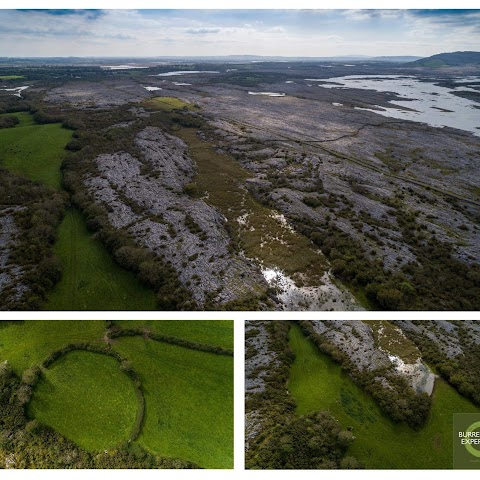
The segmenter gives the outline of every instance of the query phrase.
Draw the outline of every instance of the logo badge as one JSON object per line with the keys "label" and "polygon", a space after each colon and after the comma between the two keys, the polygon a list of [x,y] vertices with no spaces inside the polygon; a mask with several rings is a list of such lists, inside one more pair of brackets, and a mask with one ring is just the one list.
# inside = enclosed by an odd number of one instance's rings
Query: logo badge
{"label": "logo badge", "polygon": [[480,469],[480,414],[454,414],[453,425],[453,468],[458,469]]}

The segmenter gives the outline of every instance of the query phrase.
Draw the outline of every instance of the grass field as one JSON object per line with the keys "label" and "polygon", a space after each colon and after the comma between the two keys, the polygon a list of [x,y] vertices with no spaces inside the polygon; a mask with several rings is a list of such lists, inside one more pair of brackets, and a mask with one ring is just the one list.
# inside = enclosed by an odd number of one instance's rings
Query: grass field
{"label": "grass field", "polygon": [[[58,238],[54,248],[56,254],[60,259],[63,267],[62,278],[50,293],[43,307],[48,310],[154,310],[156,305],[154,292],[140,284],[134,274],[116,265],[105,248],[87,229],[84,219],[78,210],[69,209],[57,231]],[[60,124],[39,125],[35,123],[31,114],[21,112],[15,114],[21,122],[14,128],[0,130],[0,157],[2,165],[14,173],[25,176],[57,189],[61,189],[61,175],[60,168],[64,155],[64,147],[71,137],[71,131],[61,128]]]}
{"label": "grass field", "polygon": [[151,452],[162,456],[189,460],[205,468],[233,468],[233,358],[187,349],[173,345],[147,340],[137,337],[121,338],[114,348],[129,359],[140,375],[144,389],[146,401],[146,414],[142,431],[137,441]]}
{"label": "grass field", "polygon": [[0,81],[5,80],[13,80],[20,79],[24,78],[24,76],[18,75],[2,75],[4,76],[0,76]]}
{"label": "grass field", "polygon": [[432,409],[426,425],[420,431],[415,431],[405,425],[395,424],[381,412],[376,403],[360,388],[327,356],[319,352],[311,341],[305,337],[298,326],[294,325],[290,332],[290,345],[296,356],[290,373],[289,390],[297,403],[297,413],[304,414],[315,411],[329,411],[340,423],[344,428],[351,427],[356,438],[348,453],[354,456],[368,468],[402,469],[409,468],[452,468],[452,437],[453,413],[480,412],[477,408],[443,380],[437,379],[433,395]]}
{"label": "grass field", "polygon": [[72,137],[72,131],[62,128],[60,123],[41,125],[35,123],[31,114],[21,112],[14,115],[19,118],[20,122],[16,127],[0,130],[0,153],[1,165],[14,173],[25,176],[31,179],[41,182],[46,185],[57,189],[61,189],[61,176],[60,167],[65,155],[64,147]]}
{"label": "grass field", "polygon": [[[233,464],[233,357],[203,352],[139,337],[120,337],[113,340],[112,347],[131,363],[139,375],[145,397],[145,417],[137,443],[153,454],[165,457],[191,461],[205,468],[231,468]],[[105,355],[82,351],[74,351],[55,361],[46,371],[46,378],[42,378],[34,389],[33,398],[28,407],[28,415],[57,430],[87,450],[111,449],[128,438],[136,418],[138,402],[131,380],[120,371],[117,361]],[[43,361],[52,352],[68,344],[82,342],[104,346],[106,321],[25,321],[0,324],[0,363],[7,360],[19,376],[26,369]],[[230,347],[233,336],[233,322],[221,321],[178,321],[147,323],[153,330],[189,340],[196,339],[208,344],[222,343]],[[147,322],[132,321],[127,324],[137,329]],[[203,323],[206,328],[202,334]]]}
{"label": "grass field", "polygon": [[120,370],[118,362],[114,358],[100,354],[82,351],[73,351],[58,360],[47,370],[46,377],[38,383],[28,409],[28,414],[43,424],[48,425],[87,450],[100,450],[112,448],[127,440],[135,422],[138,406],[138,402],[132,381]]}
{"label": "grass field", "polygon": [[163,111],[170,112],[176,109],[186,108],[190,110],[194,110],[196,108],[191,104],[183,101],[175,97],[154,97],[144,102],[146,106],[154,109]]}
{"label": "grass field", "polygon": [[156,306],[154,293],[140,284],[133,273],[122,268],[114,262],[103,245],[87,229],[84,219],[78,210],[68,210],[57,232],[58,237],[54,249],[56,255],[60,258],[63,268],[62,278],[49,295],[44,308],[48,310],[154,310]]}
{"label": "grass field", "polygon": [[191,341],[233,349],[233,322],[228,320],[219,320],[185,321],[179,322],[174,320],[170,321],[166,320],[159,321],[145,320],[139,321],[115,321],[124,328],[144,326],[155,332],[180,338]]}
{"label": "grass field", "polygon": [[4,324],[0,320],[0,363],[7,360],[16,373],[21,375],[25,369],[41,362],[52,352],[70,343],[81,342],[95,343],[100,341],[104,334],[105,326],[105,321],[90,321],[86,322],[76,321],[58,321],[36,320],[38,321],[8,322]]}

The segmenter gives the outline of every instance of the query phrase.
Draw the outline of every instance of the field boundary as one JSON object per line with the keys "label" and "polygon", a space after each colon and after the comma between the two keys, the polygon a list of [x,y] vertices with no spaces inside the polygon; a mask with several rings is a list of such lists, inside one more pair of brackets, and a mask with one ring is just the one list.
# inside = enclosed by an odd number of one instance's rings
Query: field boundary
{"label": "field boundary", "polygon": [[52,364],[69,353],[75,351],[83,351],[106,355],[115,359],[119,364],[120,370],[130,378],[134,387],[138,402],[138,406],[136,419],[128,439],[128,443],[136,440],[141,432],[145,415],[145,399],[140,377],[129,361],[117,352],[108,347],[97,346],[86,343],[79,343],[75,344],[69,344],[53,352],[38,366],[34,367],[38,373],[33,383],[30,384],[33,394],[33,388],[40,379],[45,370],[49,368]]}
{"label": "field boundary", "polygon": [[153,332],[143,329],[118,329],[114,328],[107,331],[108,337],[111,339],[132,336],[140,336],[152,340],[171,344],[186,348],[215,354],[219,355],[232,356],[234,355],[233,350],[224,348],[222,347],[185,340],[180,338]]}

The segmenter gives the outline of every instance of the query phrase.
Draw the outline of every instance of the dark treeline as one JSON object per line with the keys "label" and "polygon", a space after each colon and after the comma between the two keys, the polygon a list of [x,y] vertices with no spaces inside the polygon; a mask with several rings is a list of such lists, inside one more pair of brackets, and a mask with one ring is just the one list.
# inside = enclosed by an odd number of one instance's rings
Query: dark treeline
{"label": "dark treeline", "polygon": [[[476,405],[480,406],[480,346],[470,339],[470,335],[467,328],[462,325],[462,321],[455,322],[456,324],[464,353],[451,358],[447,355],[446,351],[425,335],[414,332],[410,330],[404,330],[405,334],[414,342],[422,354],[422,356],[428,364],[436,368],[437,372],[463,395],[473,401]],[[417,322],[421,323],[421,321],[414,321],[413,323]]]}
{"label": "dark treeline", "polygon": [[[323,412],[315,412],[301,417],[295,413],[296,404],[288,392],[287,387],[290,367],[294,360],[294,355],[289,346],[289,334],[290,323],[286,321],[265,322],[269,335],[269,350],[275,352],[275,360],[271,362],[265,376],[265,391],[250,395],[246,402],[246,412],[261,416],[261,431],[250,441],[246,454],[246,469],[316,469],[361,468],[359,462],[353,457],[347,455],[348,446],[355,440],[352,431],[342,429],[338,422],[330,414]],[[256,332],[252,330],[251,335],[255,336]]]}
{"label": "dark treeline", "polygon": [[23,383],[5,362],[0,367],[0,446],[3,456],[4,467],[11,468],[56,468],[97,469],[134,468],[138,469],[155,468],[171,469],[176,468],[200,468],[196,465],[182,460],[165,458],[152,455],[134,442],[125,442],[116,449],[111,451],[107,455],[103,452],[88,452],[82,449],[72,442],[48,427],[42,425],[36,420],[28,419],[25,414],[24,405],[19,397],[19,391],[22,387]]}
{"label": "dark treeline", "polygon": [[[300,327],[304,333],[322,353],[329,355],[335,362],[339,363],[342,369],[359,385],[369,394],[373,397],[382,410],[395,422],[403,422],[416,429],[424,425],[430,410],[431,400],[427,393],[417,394],[404,378],[394,374],[386,368],[360,371],[347,355],[334,345],[326,338],[314,331],[309,321],[297,321]],[[391,388],[385,388],[382,384],[382,377],[386,379]]]}
{"label": "dark treeline", "polygon": [[9,263],[17,265],[21,268],[21,273],[18,279],[14,283],[21,283],[25,287],[21,295],[15,295],[15,284],[6,287],[0,293],[0,304],[2,309],[31,310],[40,308],[48,292],[61,277],[61,265],[59,259],[53,254],[53,248],[56,238],[56,229],[64,215],[67,197],[64,193],[56,192],[36,182],[15,175],[0,167],[0,196],[4,215],[9,214],[13,216],[16,228],[18,232],[10,247]]}
{"label": "dark treeline", "polygon": [[116,338],[128,336],[141,336],[156,341],[168,343],[190,349],[227,356],[233,356],[233,350],[223,348],[219,346],[211,345],[190,341],[175,337],[145,330],[146,329],[121,328],[117,326],[114,326],[109,329],[108,334],[109,338]]}
{"label": "dark treeline", "polygon": [[0,129],[5,128],[12,128],[19,124],[19,120],[18,117],[12,115],[9,115],[5,116],[1,116],[0,119]]}

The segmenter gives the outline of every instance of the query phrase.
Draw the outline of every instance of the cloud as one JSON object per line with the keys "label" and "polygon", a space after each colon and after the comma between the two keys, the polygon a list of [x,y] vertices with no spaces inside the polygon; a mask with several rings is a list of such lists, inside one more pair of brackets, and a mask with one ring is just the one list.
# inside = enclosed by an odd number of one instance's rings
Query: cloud
{"label": "cloud", "polygon": [[231,10],[0,10],[0,56],[152,56],[256,54],[261,55],[328,56],[357,54],[372,55],[428,55],[445,51],[478,49],[480,42],[480,10]]}
{"label": "cloud", "polygon": [[191,34],[197,35],[210,34],[214,34],[219,33],[223,30],[222,29],[217,27],[204,27],[200,28],[190,28],[186,30],[186,33]]}
{"label": "cloud", "polygon": [[327,38],[328,41],[332,41],[338,43],[340,43],[344,41],[344,38],[340,36],[336,35],[329,35]]}

